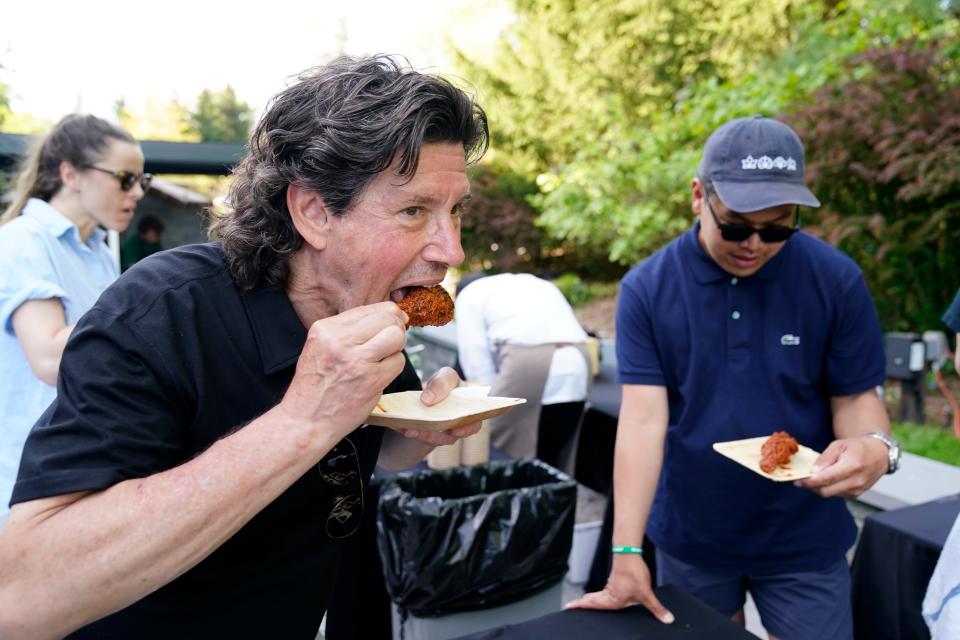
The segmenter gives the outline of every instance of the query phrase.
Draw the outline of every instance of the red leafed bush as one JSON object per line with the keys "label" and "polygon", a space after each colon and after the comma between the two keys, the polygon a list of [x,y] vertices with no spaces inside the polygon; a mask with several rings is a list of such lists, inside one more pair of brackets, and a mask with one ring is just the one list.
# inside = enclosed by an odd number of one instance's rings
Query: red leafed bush
{"label": "red leafed bush", "polygon": [[818,90],[812,103],[784,118],[795,127],[806,145],[808,178],[825,206],[811,214],[810,231],[844,250],[863,267],[886,330],[917,330],[941,328],[939,319],[960,284],[960,68],[957,42],[907,42],[899,46],[868,51],[850,60],[846,80]]}
{"label": "red leafed bush", "polygon": [[480,165],[471,169],[471,200],[462,222],[461,239],[466,256],[464,267],[469,270],[482,269],[497,271],[536,271],[541,249],[541,232],[535,225],[536,211],[524,201],[526,196],[535,191],[535,185],[529,184],[514,174],[499,170],[489,165]]}
{"label": "red leafed bush", "polygon": [[507,271],[536,273],[573,271],[590,280],[617,281],[623,274],[626,268],[607,259],[606,247],[577,246],[549,238],[536,221],[538,213],[526,200],[537,191],[536,185],[518,174],[491,164],[483,164],[471,169],[471,200],[462,222],[461,240],[466,256],[463,270]]}

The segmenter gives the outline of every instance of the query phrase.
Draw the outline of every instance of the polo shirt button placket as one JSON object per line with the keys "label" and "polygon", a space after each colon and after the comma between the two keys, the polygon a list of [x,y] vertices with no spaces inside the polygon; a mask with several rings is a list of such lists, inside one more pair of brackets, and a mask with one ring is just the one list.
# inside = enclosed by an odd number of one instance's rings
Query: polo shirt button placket
{"label": "polo shirt button placket", "polygon": [[737,277],[732,277],[730,281],[730,283],[732,286],[736,286],[737,285],[739,280],[738,279]]}

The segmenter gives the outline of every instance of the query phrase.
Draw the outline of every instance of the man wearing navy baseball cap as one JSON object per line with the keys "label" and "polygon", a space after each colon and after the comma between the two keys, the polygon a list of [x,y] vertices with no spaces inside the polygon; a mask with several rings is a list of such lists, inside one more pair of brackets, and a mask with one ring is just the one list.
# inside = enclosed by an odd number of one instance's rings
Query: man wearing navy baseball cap
{"label": "man wearing navy baseball cap", "polygon": [[[641,556],[644,533],[656,544],[658,584],[676,584],[742,624],[745,593],[751,592],[770,637],[786,640],[836,640],[852,638],[849,571],[844,555],[855,541],[856,529],[842,497],[857,496],[898,466],[899,446],[890,437],[889,419],[875,389],[886,378],[881,329],[860,268],[844,254],[800,230],[802,208],[821,204],[805,184],[803,146],[793,129],[775,120],[759,117],[734,120],[718,128],[707,141],[697,176],[691,181],[692,209],[698,219],[691,229],[637,266],[623,278],[617,312],[617,356],[622,398],[615,457],[615,522],[613,534],[613,568],[605,589],[572,603],[574,607],[616,608],[640,602],[667,624],[674,619],[652,593],[650,574]],[[776,483],[714,452],[713,443],[766,436],[784,430],[820,454],[808,479]]]}

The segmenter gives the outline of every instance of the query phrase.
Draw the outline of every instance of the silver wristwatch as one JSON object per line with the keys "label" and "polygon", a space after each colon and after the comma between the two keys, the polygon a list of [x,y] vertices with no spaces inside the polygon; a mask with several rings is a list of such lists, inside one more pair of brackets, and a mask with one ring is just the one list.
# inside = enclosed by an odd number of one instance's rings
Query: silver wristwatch
{"label": "silver wristwatch", "polygon": [[867,434],[868,437],[872,437],[877,439],[884,443],[888,448],[888,469],[887,474],[892,474],[899,468],[901,455],[901,448],[899,443],[891,437],[883,433],[877,432],[872,432]]}

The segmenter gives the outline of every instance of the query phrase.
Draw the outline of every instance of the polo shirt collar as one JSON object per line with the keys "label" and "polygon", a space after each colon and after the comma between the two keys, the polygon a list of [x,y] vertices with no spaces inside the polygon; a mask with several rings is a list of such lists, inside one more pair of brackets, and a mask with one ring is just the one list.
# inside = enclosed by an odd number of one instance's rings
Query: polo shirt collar
{"label": "polo shirt collar", "polygon": [[[74,223],[47,202],[37,198],[29,198],[24,208],[22,214],[34,220],[40,224],[53,236],[59,238],[72,232],[79,243],[79,231]],[[97,225],[85,243],[95,247],[106,239],[107,232]]]}
{"label": "polo shirt collar", "polygon": [[[706,284],[731,278],[732,275],[723,270],[703,248],[699,242],[697,235],[699,231],[700,225],[699,219],[680,239],[680,247],[686,263],[689,264],[697,281],[702,284]],[[788,240],[785,245],[777,254],[749,279],[769,280],[774,278],[779,271],[785,259],[785,255],[792,249],[792,243]]]}
{"label": "polo shirt collar", "polygon": [[307,331],[296,314],[285,292],[281,290],[262,285],[241,297],[249,318],[265,374],[272,374],[292,366],[297,362],[306,341]]}

